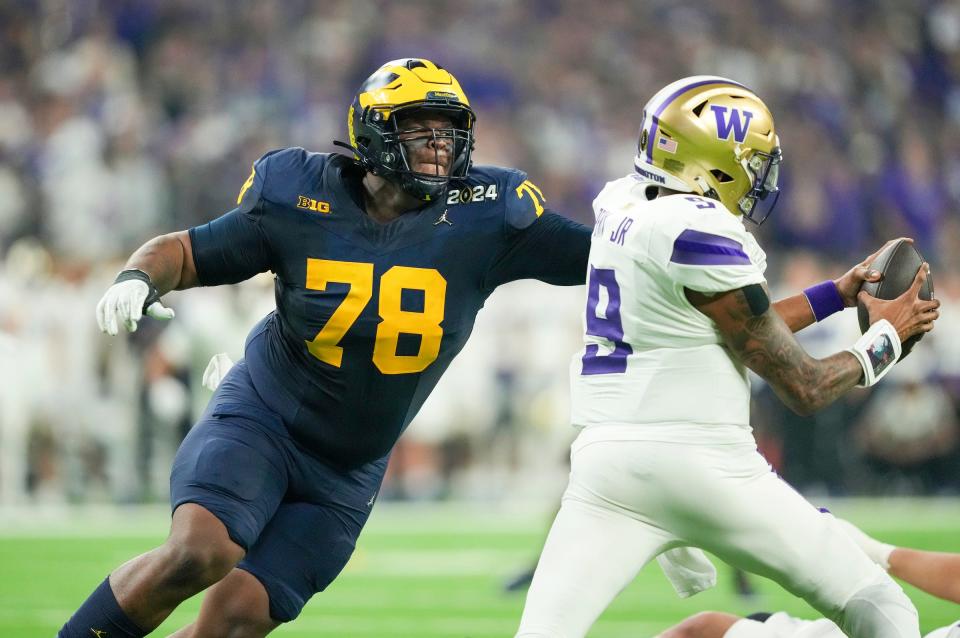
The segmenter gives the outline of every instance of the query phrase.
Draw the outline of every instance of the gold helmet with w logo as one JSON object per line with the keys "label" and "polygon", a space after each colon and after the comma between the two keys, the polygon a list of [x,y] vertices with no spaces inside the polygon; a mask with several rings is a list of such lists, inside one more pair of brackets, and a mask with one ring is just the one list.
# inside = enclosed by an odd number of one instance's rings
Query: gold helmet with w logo
{"label": "gold helmet with w logo", "polygon": [[[473,136],[475,117],[466,95],[455,77],[442,67],[426,59],[406,58],[385,63],[367,79],[356,94],[348,112],[349,147],[363,166],[369,171],[398,183],[402,189],[417,198],[428,201],[440,195],[451,178],[464,177],[469,169],[474,142]],[[418,131],[401,131],[398,123],[403,117],[419,110],[425,110],[447,116],[453,125],[449,128],[424,130],[430,137],[449,139],[452,145],[452,162],[447,176],[413,171],[402,137]]]}
{"label": "gold helmet with w logo", "polygon": [[636,172],[651,181],[673,190],[697,193],[720,201],[729,210],[759,224],[769,215],[779,194],[777,183],[781,153],[772,115],[762,100],[746,87],[729,79],[713,76],[694,76],[679,80],[661,89],[645,106],[635,165]]}

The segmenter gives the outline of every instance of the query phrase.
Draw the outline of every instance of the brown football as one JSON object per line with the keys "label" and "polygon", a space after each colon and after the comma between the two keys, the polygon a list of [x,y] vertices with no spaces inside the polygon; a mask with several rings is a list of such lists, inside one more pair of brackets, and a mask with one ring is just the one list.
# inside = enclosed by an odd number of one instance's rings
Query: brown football
{"label": "brown football", "polygon": [[[924,260],[919,252],[912,243],[905,240],[900,240],[885,248],[874,260],[872,267],[882,273],[883,277],[879,282],[864,282],[860,289],[879,299],[889,300],[897,298],[911,286],[916,275]],[[932,299],[934,291],[932,277],[929,273],[919,292],[919,298],[926,300]],[[858,318],[861,331],[866,332],[870,325],[868,313],[864,305],[858,302]],[[907,355],[918,341],[924,336],[922,332],[903,342],[901,359]]]}

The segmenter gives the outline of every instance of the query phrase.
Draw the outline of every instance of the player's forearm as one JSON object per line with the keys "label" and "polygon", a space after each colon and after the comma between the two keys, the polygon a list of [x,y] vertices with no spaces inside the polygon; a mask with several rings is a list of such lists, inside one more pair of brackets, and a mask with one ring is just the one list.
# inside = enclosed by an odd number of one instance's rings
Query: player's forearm
{"label": "player's forearm", "polygon": [[960,603],[960,554],[933,552],[903,548],[895,548],[889,557],[889,573],[894,576],[917,587],[930,594],[949,601]]}
{"label": "player's forearm", "polygon": [[132,254],[125,265],[125,269],[138,269],[148,274],[160,293],[164,294],[170,290],[191,288],[198,285],[196,272],[193,261],[189,235],[185,230],[156,237],[145,243]]}
{"label": "player's forearm", "polygon": [[[862,367],[854,355],[844,351],[823,359],[814,359],[797,342],[785,321],[778,314],[769,312],[749,317],[739,324],[738,329],[724,334],[728,345],[748,367],[768,381],[776,393],[786,405],[799,414],[810,414],[830,404],[857,385],[863,374]],[[739,290],[735,299],[738,305],[732,311],[746,318],[749,311]]]}
{"label": "player's forearm", "polygon": [[794,333],[803,329],[816,322],[816,318],[809,302],[805,295],[801,293],[778,301],[773,304],[773,308],[780,316],[784,321],[789,329]]}
{"label": "player's forearm", "polygon": [[831,404],[855,387],[863,378],[863,368],[854,356],[848,352],[841,352],[821,360],[814,359],[803,353],[805,359],[797,358],[793,360],[793,366],[778,365],[773,369],[768,370],[769,376],[764,376],[784,403],[798,414],[809,415]]}
{"label": "player's forearm", "polygon": [[858,384],[863,375],[863,368],[855,355],[848,352],[839,353],[821,360],[811,357],[796,340],[789,326],[779,313],[757,302],[755,294],[752,302],[747,296],[748,287],[710,296],[686,289],[685,293],[692,304],[714,321],[730,352],[745,365],[769,382],[776,393],[791,409],[801,414],[809,414],[828,405]]}

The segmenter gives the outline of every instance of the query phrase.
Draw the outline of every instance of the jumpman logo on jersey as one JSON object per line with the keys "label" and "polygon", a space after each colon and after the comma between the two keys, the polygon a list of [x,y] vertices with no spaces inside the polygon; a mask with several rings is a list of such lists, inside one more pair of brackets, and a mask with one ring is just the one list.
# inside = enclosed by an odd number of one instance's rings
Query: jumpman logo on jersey
{"label": "jumpman logo on jersey", "polygon": [[371,497],[367,504],[368,507],[372,507],[378,494],[377,490]]}
{"label": "jumpman logo on jersey", "polygon": [[91,628],[90,630],[93,635],[97,638],[104,638],[108,635],[107,634],[105,630],[99,630]]}
{"label": "jumpman logo on jersey", "polygon": [[448,211],[449,210],[445,209],[441,216],[434,222],[434,226],[441,224],[441,223],[445,223],[451,226],[454,224],[450,221],[447,216]]}

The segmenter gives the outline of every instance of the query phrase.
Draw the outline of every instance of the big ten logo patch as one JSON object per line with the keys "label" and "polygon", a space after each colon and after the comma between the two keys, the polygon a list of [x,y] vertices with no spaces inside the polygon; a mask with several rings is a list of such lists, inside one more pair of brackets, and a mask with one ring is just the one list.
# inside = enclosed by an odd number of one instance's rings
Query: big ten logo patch
{"label": "big ten logo patch", "polygon": [[298,198],[297,207],[303,209],[309,210],[325,214],[330,213],[330,204],[324,201],[320,201],[301,195]]}

